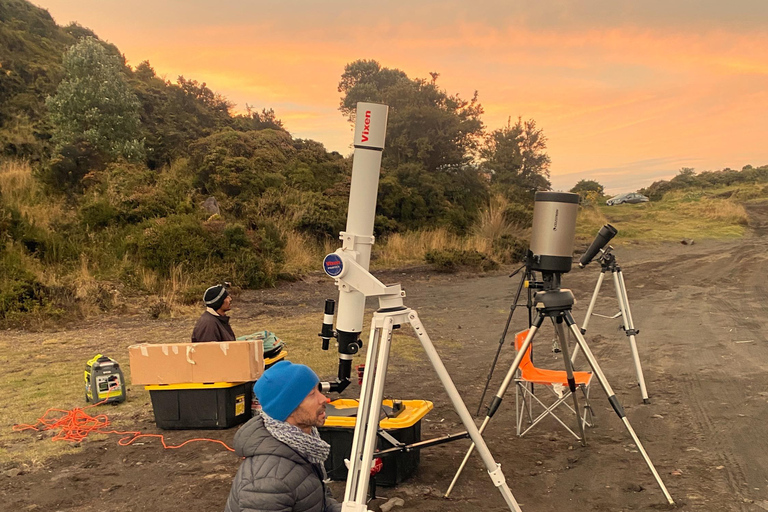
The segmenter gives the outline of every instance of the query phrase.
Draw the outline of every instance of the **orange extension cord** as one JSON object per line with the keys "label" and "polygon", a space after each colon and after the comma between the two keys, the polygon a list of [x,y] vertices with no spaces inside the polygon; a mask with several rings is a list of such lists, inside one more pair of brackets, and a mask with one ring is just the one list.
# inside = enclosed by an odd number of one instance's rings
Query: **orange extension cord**
{"label": "orange extension cord", "polygon": [[[105,430],[110,424],[109,418],[104,414],[99,414],[91,417],[85,410],[105,403],[108,398],[102,401],[82,408],[76,408],[69,410],[50,408],[34,425],[24,424],[13,425],[13,430],[19,432],[29,430],[40,432],[44,431],[59,430],[51,440],[56,441],[62,441],[79,442],[83,440],[90,434],[113,434],[125,436],[118,441],[119,446],[129,446],[139,439],[147,437],[152,438],[159,438],[164,449],[177,449],[193,442],[203,441],[219,443],[229,451],[234,452],[232,448],[222,441],[208,438],[197,438],[188,440],[178,445],[168,445],[163,434],[149,434],[131,431],[125,431]],[[48,417],[54,413],[61,413],[60,417]]]}

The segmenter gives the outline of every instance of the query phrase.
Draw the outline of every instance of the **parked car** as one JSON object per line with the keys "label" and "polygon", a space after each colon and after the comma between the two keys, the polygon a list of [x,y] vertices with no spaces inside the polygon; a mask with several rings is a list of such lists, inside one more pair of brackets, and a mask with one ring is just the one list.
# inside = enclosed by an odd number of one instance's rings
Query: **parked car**
{"label": "parked car", "polygon": [[613,197],[607,200],[606,203],[609,206],[625,203],[633,204],[645,202],[650,202],[648,197],[638,193],[625,193]]}

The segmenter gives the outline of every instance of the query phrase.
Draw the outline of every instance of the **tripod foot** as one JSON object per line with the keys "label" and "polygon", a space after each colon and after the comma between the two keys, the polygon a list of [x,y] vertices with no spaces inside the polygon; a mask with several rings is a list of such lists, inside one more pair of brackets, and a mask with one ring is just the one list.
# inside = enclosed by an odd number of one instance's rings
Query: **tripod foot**
{"label": "tripod foot", "polygon": [[643,404],[647,404],[646,405],[651,403],[650,398],[644,398],[643,400]]}

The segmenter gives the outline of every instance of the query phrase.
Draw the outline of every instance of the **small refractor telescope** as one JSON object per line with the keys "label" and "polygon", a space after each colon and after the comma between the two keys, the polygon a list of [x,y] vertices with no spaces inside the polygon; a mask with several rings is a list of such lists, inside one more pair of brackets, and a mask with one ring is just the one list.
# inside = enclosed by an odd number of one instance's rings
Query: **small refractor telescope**
{"label": "small refractor telescope", "polygon": [[616,228],[609,224],[605,224],[599,231],[592,243],[579,260],[579,267],[583,268],[589,264],[594,258],[618,232]]}
{"label": "small refractor telescope", "polygon": [[568,273],[572,267],[576,221],[578,212],[579,194],[556,192],[536,192],[535,197],[531,240],[526,262],[527,270],[553,274]]}

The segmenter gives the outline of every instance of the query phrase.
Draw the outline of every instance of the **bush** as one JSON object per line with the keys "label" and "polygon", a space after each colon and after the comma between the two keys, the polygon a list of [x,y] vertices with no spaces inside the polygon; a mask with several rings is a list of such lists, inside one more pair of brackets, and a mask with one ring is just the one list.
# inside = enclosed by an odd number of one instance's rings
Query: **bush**
{"label": "bush", "polygon": [[276,227],[271,222],[265,221],[248,228],[238,224],[228,224],[220,219],[204,222],[193,215],[176,215],[146,222],[142,231],[133,236],[128,244],[128,250],[136,254],[141,264],[165,277],[170,277],[173,269],[181,265],[188,271],[195,273],[198,280],[202,282],[229,280],[240,286],[254,288],[274,285],[284,258],[283,254],[285,243]]}
{"label": "bush", "polygon": [[103,156],[96,148],[86,141],[81,140],[63,146],[51,160],[38,171],[37,176],[52,192],[79,193],[84,189],[83,179],[90,173],[103,170],[105,164]]}
{"label": "bush", "polygon": [[525,240],[516,237],[510,234],[505,234],[493,241],[493,248],[494,254],[498,255],[502,262],[503,263],[511,263],[523,261],[525,259],[528,249],[529,243]]}
{"label": "bush", "polygon": [[531,208],[529,208],[522,204],[518,203],[510,203],[505,207],[503,214],[506,221],[511,224],[522,227],[527,227],[531,226],[533,218],[533,212]]}
{"label": "bush", "polygon": [[428,251],[425,255],[425,261],[429,264],[434,266],[437,271],[444,272],[456,272],[462,267],[483,271],[495,270],[499,267],[498,263],[486,255],[474,250],[444,249],[446,250],[434,250]]}
{"label": "bush", "polygon": [[34,312],[47,306],[49,302],[46,293],[46,288],[36,279],[34,275],[25,268],[22,260],[18,254],[5,250],[0,250],[0,317],[5,322],[20,314]]}
{"label": "bush", "polygon": [[342,198],[332,197],[317,193],[312,193],[313,200],[308,202],[307,207],[297,220],[296,229],[308,234],[319,240],[330,238],[336,239],[340,232],[344,230],[346,224],[347,208],[347,204]]}
{"label": "bush", "polygon": [[79,211],[80,223],[87,229],[95,230],[104,228],[114,223],[118,216],[118,210],[105,199],[98,199],[81,207]]}

